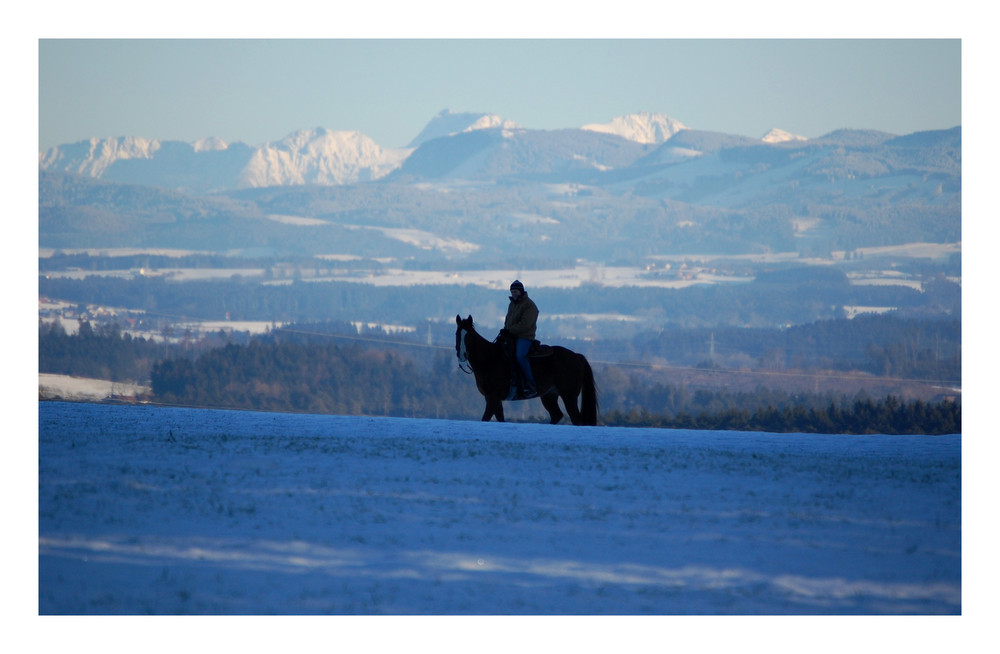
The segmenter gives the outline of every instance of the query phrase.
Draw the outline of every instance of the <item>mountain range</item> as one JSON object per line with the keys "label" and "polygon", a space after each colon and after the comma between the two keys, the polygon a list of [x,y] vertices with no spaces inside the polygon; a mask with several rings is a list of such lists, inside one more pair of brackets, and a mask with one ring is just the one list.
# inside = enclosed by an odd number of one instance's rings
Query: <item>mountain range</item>
{"label": "mountain range", "polygon": [[[207,138],[191,143],[132,136],[93,139],[51,148],[39,154],[40,169],[49,172],[68,172],[116,182],[148,185],[200,193],[231,189],[302,185],[343,185],[380,179],[404,167],[408,159],[423,147],[435,153],[460,141],[462,149],[503,143],[531,149],[555,146],[554,157],[581,161],[598,169],[629,162],[631,155],[595,153],[595,148],[642,153],[640,146],[658,146],[688,127],[665,115],[645,112],[618,117],[605,124],[588,124],[574,130],[532,131],[494,114],[443,111],[436,115],[406,148],[384,148],[360,132],[318,128],[298,130],[277,141],[253,147],[241,142],[229,144],[218,138]],[[774,129],[761,140],[770,143],[804,138]],[[585,144],[584,153],[560,152],[576,146],[562,144],[574,139]],[[454,139],[447,145],[427,146],[437,139]],[[423,151],[417,158],[421,162],[438,157]],[[405,171],[412,172],[415,167],[412,163]]]}
{"label": "mountain range", "polygon": [[809,140],[775,128],[760,138],[693,129],[662,114],[640,113],[578,128],[530,130],[494,114],[442,111],[404,148],[384,148],[360,132],[311,128],[259,146],[208,139],[190,143],[134,137],[90,140],[53,148],[39,154],[39,247],[158,247],[414,258],[437,256],[507,259],[513,251],[523,256],[635,260],[650,255],[697,252],[746,253],[798,251],[809,255],[912,242],[953,243],[961,240],[961,127],[902,135],[848,128]]}

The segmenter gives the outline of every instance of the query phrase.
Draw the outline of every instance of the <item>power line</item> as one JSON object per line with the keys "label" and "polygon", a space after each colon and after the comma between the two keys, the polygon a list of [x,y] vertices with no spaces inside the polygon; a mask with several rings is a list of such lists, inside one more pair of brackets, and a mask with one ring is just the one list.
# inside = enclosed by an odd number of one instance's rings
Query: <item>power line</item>
{"label": "power line", "polygon": [[386,338],[378,338],[326,332],[320,332],[304,330],[292,329],[280,327],[270,333],[280,332],[316,336],[321,336],[338,339],[383,344],[399,345],[412,347],[445,350],[452,350],[453,347],[441,345],[437,345],[415,341],[394,340]]}

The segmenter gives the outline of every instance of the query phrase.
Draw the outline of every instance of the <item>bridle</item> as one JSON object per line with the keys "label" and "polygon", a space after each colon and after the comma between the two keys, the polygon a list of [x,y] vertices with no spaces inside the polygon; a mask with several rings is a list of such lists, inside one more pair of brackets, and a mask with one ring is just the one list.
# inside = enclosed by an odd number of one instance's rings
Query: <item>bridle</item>
{"label": "bridle", "polygon": [[[465,343],[465,339],[468,332],[463,327],[459,333],[456,344],[456,355],[459,359],[458,368],[463,372],[467,374],[474,374],[474,371],[468,358],[467,351],[467,347]],[[466,369],[462,364],[468,365],[468,369]]]}

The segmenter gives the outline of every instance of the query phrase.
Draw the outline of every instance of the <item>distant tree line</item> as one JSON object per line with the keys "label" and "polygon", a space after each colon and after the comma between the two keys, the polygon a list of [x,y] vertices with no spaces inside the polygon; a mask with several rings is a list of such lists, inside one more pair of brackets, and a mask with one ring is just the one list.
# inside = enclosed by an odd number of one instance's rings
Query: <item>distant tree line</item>
{"label": "distant tree line", "polygon": [[736,328],[732,327],[671,329],[656,333],[644,332],[620,341],[599,341],[594,345],[601,348],[603,357],[630,361],[658,359],[686,365],[719,365],[725,367],[773,370],[788,369],[858,370],[882,376],[912,379],[959,381],[962,373],[961,319],[920,320],[888,315],[867,314],[851,319],[824,320],[785,329]]}
{"label": "distant tree line", "polygon": [[[637,329],[624,322],[618,327],[605,327],[588,342],[573,347],[598,360],[645,361],[656,359],[683,366],[709,364],[732,368],[862,370],[876,375],[925,380],[961,380],[961,316],[960,287],[947,281],[927,285],[924,294],[908,288],[851,287],[845,291],[841,273],[827,272],[827,281],[811,280],[804,273],[791,276],[854,294],[850,301],[866,305],[903,307],[905,311],[887,315],[862,314],[852,320],[841,318],[820,294],[810,300],[805,290],[793,285],[781,291],[779,281],[790,276],[771,273],[752,285],[759,289],[714,286],[677,290],[590,287],[572,290],[542,289],[533,294],[543,307],[540,331],[544,333],[549,315],[593,312],[594,307],[613,307],[618,311],[663,320],[662,330]],[[246,282],[172,282],[159,278],[131,280],[91,277],[83,280],[39,278],[40,294],[82,304],[131,307],[145,312],[146,319],[186,317],[196,319],[267,320],[305,325],[355,321],[426,325],[430,316],[469,314],[484,322],[495,318],[498,329],[504,296],[484,294],[481,288],[464,286],[446,287],[382,288],[363,284],[299,282],[277,286]],[[916,300],[950,308],[950,313],[930,317],[906,317],[906,312],[921,312]],[[698,325],[706,314],[721,317],[722,325]],[[775,323],[781,318],[794,318],[792,327],[779,329]]]}
{"label": "distant tree line", "polygon": [[[224,333],[200,343],[162,343],[132,337],[113,325],[95,329],[83,322],[77,334],[68,335],[58,326],[41,325],[39,331],[39,371],[122,381],[150,382],[155,402],[205,407],[359,415],[467,419],[480,415],[483,401],[471,377],[457,373],[453,352],[438,350],[419,359],[377,344],[337,346],[319,334],[276,334],[229,343]],[[692,392],[681,385],[650,384],[630,378],[601,397],[609,401],[615,394],[627,396],[630,407],[606,406],[602,413],[602,424],[651,427],[842,433],[961,433],[961,402],[903,402],[893,397],[877,400],[866,397],[845,398],[787,393],[764,388],[742,393],[701,390]]]}
{"label": "distant tree line", "polygon": [[347,346],[289,343],[266,344],[258,339],[246,345],[230,344],[207,352],[194,359],[182,358],[160,361],[154,365],[151,378],[152,392],[157,401],[184,405],[335,414],[449,418],[462,416],[476,398],[474,385],[465,384],[454,375],[444,375],[445,367],[451,368],[450,361],[442,358],[430,370],[418,368],[413,360],[388,350],[363,348],[357,345]]}
{"label": "distant tree line", "polygon": [[117,323],[102,324],[94,328],[88,321],[82,321],[76,334],[68,335],[59,322],[39,324],[39,372],[61,374],[114,381],[144,381],[149,379],[153,364],[165,355],[164,347],[144,338],[135,338],[123,332]]}
{"label": "distant tree line", "polygon": [[132,336],[116,322],[105,322],[94,325],[89,320],[81,320],[77,332],[69,335],[59,322],[39,322],[39,372],[144,384],[149,383],[154,365],[158,361],[180,357],[192,357],[236,340],[249,341],[247,334],[218,332],[198,339],[185,337],[172,341]]}
{"label": "distant tree line", "polygon": [[875,434],[946,434],[961,433],[961,404],[953,401],[923,402],[919,400],[904,402],[893,396],[877,400],[867,398],[841,404],[832,403],[825,407],[811,408],[798,404],[780,409],[770,405],[753,410],[729,408],[714,413],[702,412],[695,415],[685,412],[675,415],[654,415],[642,409],[627,414],[617,411],[602,416],[604,424],[616,426],[649,427],[683,429],[757,431],[780,433]]}

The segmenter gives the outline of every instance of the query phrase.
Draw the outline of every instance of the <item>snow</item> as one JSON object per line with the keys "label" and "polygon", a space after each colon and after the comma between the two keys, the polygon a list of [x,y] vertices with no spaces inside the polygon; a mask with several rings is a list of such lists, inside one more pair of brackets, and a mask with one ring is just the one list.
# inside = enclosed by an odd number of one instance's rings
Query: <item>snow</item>
{"label": "snow", "polygon": [[426,250],[434,249],[449,252],[470,253],[479,250],[479,245],[458,239],[442,237],[427,231],[413,228],[395,228],[344,224],[340,226],[353,230],[364,229],[379,231],[385,236],[414,246]]}
{"label": "snow", "polygon": [[636,142],[646,144],[659,144],[668,140],[676,133],[687,128],[684,124],[665,115],[648,112],[640,112],[613,118],[609,123],[584,125],[579,129],[617,135]]}
{"label": "snow", "polygon": [[321,219],[281,214],[269,214],[264,217],[274,221],[285,224],[303,226],[325,226],[330,224],[329,221]]}
{"label": "snow", "polygon": [[962,436],[856,436],[713,432],[264,413],[142,406],[41,402],[38,407],[38,605],[40,614],[741,615],[957,614],[962,612]]}
{"label": "snow", "polygon": [[112,138],[96,138],[52,148],[43,153],[39,153],[39,165],[43,170],[61,165],[59,169],[100,178],[109,167],[118,160],[141,159],[150,159],[161,147],[160,140],[128,136]]}
{"label": "snow", "polygon": [[[626,287],[683,288],[698,284],[735,283],[746,283],[753,280],[749,277],[737,277],[714,275],[699,271],[689,279],[680,279],[673,277],[650,277],[645,266],[578,265],[571,268],[520,270],[517,275],[533,288],[576,288],[589,284],[599,284],[606,287]],[[305,279],[309,282],[331,281],[364,283],[376,286],[460,285],[480,286],[495,290],[507,290],[513,273],[511,269],[458,270],[451,271],[413,270],[401,268],[385,267],[375,272],[367,270],[346,271]],[[292,281],[284,279],[263,282],[268,285],[288,285]],[[461,246],[461,241],[454,241],[456,250]]]}
{"label": "snow", "polygon": [[335,185],[380,178],[399,167],[413,150],[407,149],[383,149],[369,137],[355,130],[333,130],[320,127],[295,131],[276,143],[268,143],[255,150],[239,177],[240,187],[312,184]]}
{"label": "snow", "polygon": [[107,380],[46,373],[39,373],[38,378],[39,397],[48,399],[53,398],[72,400],[103,400],[113,396],[134,396],[150,392],[150,387],[128,382],[115,382]]}
{"label": "snow", "polygon": [[791,141],[804,141],[808,140],[806,137],[788,132],[777,128],[772,128],[763,136],[761,140],[766,143],[781,143]]}
{"label": "snow", "polygon": [[140,255],[179,257],[202,254],[211,255],[216,253],[208,250],[197,250],[166,248],[39,248],[38,258],[49,258],[58,253],[69,255],[83,254],[95,257],[120,257]]}
{"label": "snow", "polygon": [[446,109],[438,113],[408,145],[409,148],[415,148],[431,140],[477,130],[494,128],[511,129],[516,129],[520,126],[495,114],[470,112],[456,112]]}
{"label": "snow", "polygon": [[179,282],[190,281],[227,280],[237,276],[246,278],[255,277],[263,277],[266,272],[264,268],[158,268],[153,271],[147,271],[143,269],[47,271],[41,274],[48,278],[58,278],[82,280],[91,277],[106,277],[126,279],[134,279],[142,277],[160,277]]}

